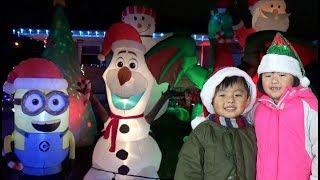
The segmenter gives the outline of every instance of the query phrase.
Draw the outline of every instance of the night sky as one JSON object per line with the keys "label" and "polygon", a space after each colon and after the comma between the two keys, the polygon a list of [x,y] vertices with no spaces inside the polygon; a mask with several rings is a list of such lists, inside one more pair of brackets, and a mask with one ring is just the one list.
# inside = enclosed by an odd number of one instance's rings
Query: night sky
{"label": "night sky", "polygon": [[[207,33],[207,27],[212,7],[215,0],[149,0],[151,5],[157,11],[156,28],[156,32],[168,32],[187,31],[195,33]],[[67,7],[66,11],[71,25],[71,29],[87,30],[88,29],[106,30],[111,24],[120,20],[121,16],[121,12],[127,2],[124,0],[67,0]],[[7,27],[18,27],[47,28],[50,26],[53,9],[51,0],[18,0],[7,1],[8,5],[2,5],[4,15]],[[287,0],[287,12],[291,13],[290,20],[290,26],[288,31],[299,36],[312,39],[319,39],[318,16],[318,0]],[[241,9],[236,16],[242,18],[246,24],[250,24],[251,20],[250,14],[247,9]],[[236,0],[241,3],[245,0]]]}

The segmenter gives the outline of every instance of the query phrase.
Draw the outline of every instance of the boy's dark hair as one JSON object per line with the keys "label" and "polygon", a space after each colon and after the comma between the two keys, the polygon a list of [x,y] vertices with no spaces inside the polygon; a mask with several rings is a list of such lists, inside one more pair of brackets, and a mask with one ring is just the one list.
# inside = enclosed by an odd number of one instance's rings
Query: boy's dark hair
{"label": "boy's dark hair", "polygon": [[225,77],[221,83],[216,87],[215,94],[218,90],[222,90],[237,83],[243,84],[247,93],[248,97],[251,96],[249,87],[244,77],[236,76],[232,76],[230,77]]}
{"label": "boy's dark hair", "polygon": [[[258,79],[257,86],[257,88],[261,93],[266,94],[263,88],[262,81],[262,79],[261,74]],[[293,85],[291,86],[296,87],[300,85],[300,81],[299,78],[298,78],[295,76],[293,76],[294,80],[293,78]]]}

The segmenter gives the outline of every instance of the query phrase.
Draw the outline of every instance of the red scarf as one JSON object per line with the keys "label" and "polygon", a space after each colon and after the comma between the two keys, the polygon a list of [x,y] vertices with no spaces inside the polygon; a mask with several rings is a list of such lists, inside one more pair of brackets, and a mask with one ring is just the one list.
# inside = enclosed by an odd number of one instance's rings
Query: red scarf
{"label": "red scarf", "polygon": [[111,113],[110,117],[111,117],[110,123],[107,126],[104,132],[103,133],[104,138],[107,139],[108,139],[111,134],[111,147],[109,149],[110,152],[115,152],[116,142],[117,132],[120,118],[121,119],[132,119],[144,117],[144,114],[142,114],[134,116],[124,117]]}

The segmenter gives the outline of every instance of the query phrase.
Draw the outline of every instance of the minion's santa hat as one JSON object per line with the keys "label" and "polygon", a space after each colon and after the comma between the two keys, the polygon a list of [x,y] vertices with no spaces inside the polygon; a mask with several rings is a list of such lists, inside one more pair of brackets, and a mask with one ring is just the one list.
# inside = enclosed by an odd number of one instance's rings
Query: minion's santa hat
{"label": "minion's santa hat", "polygon": [[103,41],[102,50],[100,54],[99,53],[98,58],[100,61],[104,61],[106,56],[108,55],[111,50],[113,50],[113,51],[118,48],[124,47],[129,48],[135,48],[143,53],[147,52],[145,47],[142,43],[140,36],[136,29],[130,25],[122,22],[119,22],[114,24],[108,29]]}
{"label": "minion's santa hat", "polygon": [[271,72],[278,72],[287,73],[292,75],[296,77],[300,80],[300,85],[304,87],[308,87],[310,83],[309,79],[305,76],[305,71],[303,67],[303,65],[298,55],[291,44],[290,44],[288,40],[283,37],[279,32],[275,36],[273,41],[271,45],[268,49],[266,55],[263,56],[259,66],[258,69],[258,73],[259,77],[262,73]]}
{"label": "minion's santa hat", "polygon": [[155,10],[151,7],[150,2],[150,0],[146,1],[142,0],[135,0],[128,3],[128,4],[122,12],[122,18],[123,18],[130,14],[143,14],[148,15],[154,18],[154,19],[156,18],[156,14]]}
{"label": "minion's santa hat", "polygon": [[16,66],[14,68],[9,74],[6,81],[3,86],[3,91],[9,94],[13,94],[18,89],[41,89],[54,90],[67,89],[68,83],[63,77],[63,75],[57,66],[52,62],[46,59],[42,58],[31,58],[21,62]]}

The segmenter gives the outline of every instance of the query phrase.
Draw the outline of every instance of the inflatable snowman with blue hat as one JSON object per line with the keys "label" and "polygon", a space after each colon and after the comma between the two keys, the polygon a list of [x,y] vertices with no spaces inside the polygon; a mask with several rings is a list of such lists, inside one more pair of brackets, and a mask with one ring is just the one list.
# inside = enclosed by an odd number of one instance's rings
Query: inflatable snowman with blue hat
{"label": "inflatable snowman with blue hat", "polygon": [[[3,87],[4,91],[10,94],[14,94],[14,122],[15,126],[12,135],[5,136],[3,153],[7,162],[9,167],[16,170],[21,170],[24,174],[36,176],[40,176],[56,174],[62,171],[61,163],[69,154],[69,158],[74,160],[75,156],[75,150],[74,137],[68,127],[69,123],[69,97],[67,91],[68,84],[59,69],[55,64],[48,60],[40,58],[32,58],[23,61],[9,73],[8,78]],[[14,149],[11,148],[12,141],[14,144]]]}
{"label": "inflatable snowman with blue hat", "polygon": [[109,29],[103,44],[103,48],[101,55],[106,56],[112,49],[113,55],[110,64],[103,74],[103,78],[105,82],[108,102],[111,112],[111,114],[104,126],[103,136],[99,139],[94,149],[92,160],[92,167],[86,175],[84,179],[135,179],[139,178],[150,179],[158,178],[157,172],[159,168],[161,160],[161,153],[157,144],[153,138],[149,136],[150,126],[146,121],[144,115],[146,106],[151,94],[151,90],[155,81],[145,62],[144,54],[145,48],[136,29],[128,24],[121,22],[113,24]]}

